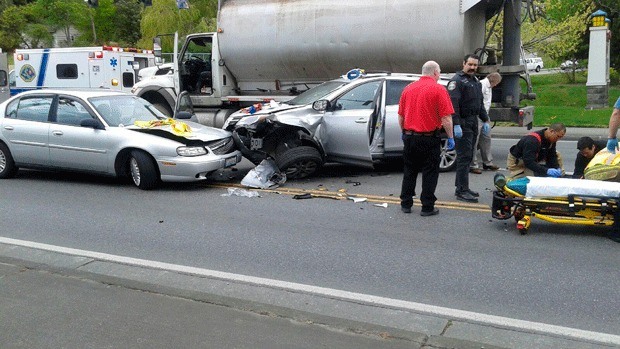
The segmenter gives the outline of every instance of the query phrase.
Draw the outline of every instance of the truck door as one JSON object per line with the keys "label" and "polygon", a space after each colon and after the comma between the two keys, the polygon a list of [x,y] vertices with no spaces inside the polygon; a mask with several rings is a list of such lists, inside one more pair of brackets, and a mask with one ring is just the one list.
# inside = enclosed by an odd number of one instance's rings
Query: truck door
{"label": "truck door", "polygon": [[320,137],[328,159],[340,162],[369,167],[373,166],[370,148],[371,138],[378,111],[377,105],[381,102],[380,97],[382,80],[378,80],[359,84],[331,102],[333,108],[324,114],[323,124],[323,130]]}
{"label": "truck door", "polygon": [[7,53],[0,53],[0,102],[7,100],[10,96],[9,75],[8,66]]}

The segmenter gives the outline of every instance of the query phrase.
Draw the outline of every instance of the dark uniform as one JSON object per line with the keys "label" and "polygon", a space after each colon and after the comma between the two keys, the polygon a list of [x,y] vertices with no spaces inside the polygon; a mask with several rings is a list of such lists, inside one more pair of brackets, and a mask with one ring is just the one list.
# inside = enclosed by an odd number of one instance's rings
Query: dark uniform
{"label": "dark uniform", "polygon": [[461,138],[455,138],[457,158],[456,175],[455,183],[456,189],[456,194],[462,193],[470,191],[469,184],[469,168],[472,160],[475,142],[478,135],[478,118],[484,122],[489,122],[489,117],[483,105],[483,97],[481,84],[477,77],[469,75],[462,71],[458,71],[451,80],[448,85],[448,89],[455,112],[453,115],[453,124],[461,126],[463,133]]}
{"label": "dark uniform", "polygon": [[[556,149],[556,143],[549,142],[544,135],[546,128],[541,130],[531,133],[521,138],[517,144],[512,146],[509,151],[516,163],[512,164],[509,156],[507,169],[511,170],[511,178],[518,178],[522,175],[527,175],[524,169],[528,169],[533,172],[534,176],[541,177],[548,177],[547,172],[549,168],[561,168]],[[538,134],[537,138],[534,134]]]}

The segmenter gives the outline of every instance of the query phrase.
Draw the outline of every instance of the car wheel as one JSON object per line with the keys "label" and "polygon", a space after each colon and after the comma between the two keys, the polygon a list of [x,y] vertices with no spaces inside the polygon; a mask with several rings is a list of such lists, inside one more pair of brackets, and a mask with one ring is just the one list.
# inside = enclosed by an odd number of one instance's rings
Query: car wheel
{"label": "car wheel", "polygon": [[540,66],[537,66],[535,69],[536,72],[540,72],[541,68]]}
{"label": "car wheel", "polygon": [[14,161],[10,152],[8,148],[4,143],[0,143],[0,179],[12,178],[16,173],[18,169],[15,165]]}
{"label": "car wheel", "polygon": [[447,138],[442,138],[441,143],[440,165],[439,168],[440,172],[446,172],[454,170],[456,166],[456,149],[447,150]]}
{"label": "car wheel", "polygon": [[323,165],[323,160],[318,150],[309,146],[301,146],[289,149],[277,155],[275,159],[277,167],[286,174],[287,179],[299,179],[308,177],[314,174]]}
{"label": "car wheel", "polygon": [[137,187],[143,190],[149,190],[155,188],[158,182],[158,173],[154,162],[149,155],[144,152],[143,151],[132,151],[128,162],[130,175],[133,182]]}

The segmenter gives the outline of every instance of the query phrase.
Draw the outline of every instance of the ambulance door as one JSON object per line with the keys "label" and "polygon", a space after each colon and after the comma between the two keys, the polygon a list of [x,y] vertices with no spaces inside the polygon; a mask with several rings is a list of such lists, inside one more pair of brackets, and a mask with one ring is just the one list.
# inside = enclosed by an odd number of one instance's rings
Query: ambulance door
{"label": "ambulance door", "polygon": [[7,100],[10,96],[9,75],[8,66],[7,53],[0,53],[0,102]]}
{"label": "ambulance door", "polygon": [[139,62],[135,60],[134,55],[120,55],[120,62],[119,66],[120,74],[119,84],[121,88],[121,90],[129,92],[131,91],[131,89],[136,82],[137,72],[136,67],[139,71]]}
{"label": "ambulance door", "polygon": [[89,86],[92,88],[97,88],[101,86],[106,86],[105,66],[104,68],[105,61],[103,58],[103,52],[95,52],[94,55],[95,58],[89,58],[88,61]]}

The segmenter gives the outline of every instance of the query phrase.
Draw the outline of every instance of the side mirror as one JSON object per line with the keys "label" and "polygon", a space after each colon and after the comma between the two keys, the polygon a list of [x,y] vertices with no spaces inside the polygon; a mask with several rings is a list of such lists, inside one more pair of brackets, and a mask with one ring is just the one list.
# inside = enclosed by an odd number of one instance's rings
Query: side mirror
{"label": "side mirror", "polygon": [[175,115],[175,119],[181,119],[188,120],[192,118],[192,113],[191,113],[187,111],[180,111]]}
{"label": "side mirror", "polygon": [[162,53],[161,42],[161,38],[159,37],[155,37],[153,40],[153,51],[155,58],[155,64],[158,65],[161,61]]}
{"label": "side mirror", "polygon": [[313,103],[312,108],[316,111],[323,112],[329,109],[330,107],[330,103],[328,100],[322,99],[323,100],[318,100]]}
{"label": "side mirror", "polygon": [[80,122],[80,126],[83,127],[91,128],[96,129],[103,129],[103,128],[100,122],[94,119],[90,118],[91,119],[85,119]]}
{"label": "side mirror", "polygon": [[140,65],[139,62],[135,61],[133,61],[132,64],[132,69],[136,71],[140,69]]}

